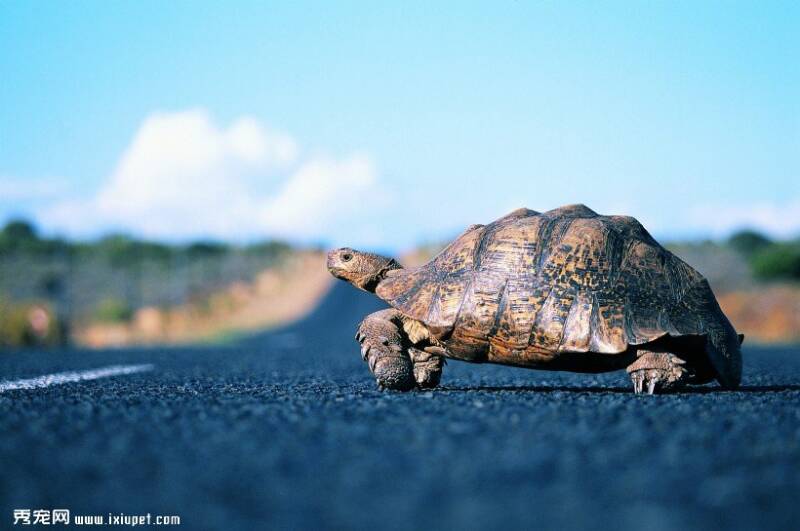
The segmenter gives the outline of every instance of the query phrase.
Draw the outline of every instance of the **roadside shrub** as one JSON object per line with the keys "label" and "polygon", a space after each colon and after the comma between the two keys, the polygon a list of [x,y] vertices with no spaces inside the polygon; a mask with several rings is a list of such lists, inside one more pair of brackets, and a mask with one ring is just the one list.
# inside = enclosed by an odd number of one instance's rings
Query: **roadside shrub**
{"label": "roadside shrub", "polygon": [[130,321],[133,315],[133,310],[129,304],[123,300],[115,298],[106,298],[97,304],[93,316],[95,320],[105,323],[122,323]]}
{"label": "roadside shrub", "polygon": [[800,281],[800,243],[794,242],[792,243],[774,243],[758,252],[752,257],[751,264],[754,275],[758,278],[766,280],[791,280]]}
{"label": "roadside shrub", "polygon": [[36,229],[33,224],[25,220],[18,219],[9,221],[2,230],[3,237],[11,241],[27,241],[34,240],[38,238]]}
{"label": "roadside shrub", "polygon": [[104,237],[93,246],[92,251],[106,258],[110,265],[115,268],[137,267],[143,262],[153,262],[163,264],[168,264],[172,256],[173,249],[167,245],[135,239],[125,235],[115,234]]}
{"label": "roadside shrub", "polygon": [[746,257],[750,257],[773,244],[772,240],[760,233],[753,230],[742,230],[732,235],[728,240],[728,245]]}
{"label": "roadside shrub", "polygon": [[0,348],[10,348],[40,346],[60,346],[66,344],[67,333],[64,324],[59,321],[49,306],[44,304],[30,302],[16,303],[0,300]]}
{"label": "roadside shrub", "polygon": [[27,313],[24,309],[17,305],[13,305],[4,301],[0,301],[0,346],[7,347],[15,347],[30,344],[31,340],[28,325]]}
{"label": "roadside shrub", "polygon": [[223,243],[212,241],[198,241],[187,246],[185,252],[188,258],[192,260],[207,258],[214,258],[223,256],[230,252],[230,247]]}

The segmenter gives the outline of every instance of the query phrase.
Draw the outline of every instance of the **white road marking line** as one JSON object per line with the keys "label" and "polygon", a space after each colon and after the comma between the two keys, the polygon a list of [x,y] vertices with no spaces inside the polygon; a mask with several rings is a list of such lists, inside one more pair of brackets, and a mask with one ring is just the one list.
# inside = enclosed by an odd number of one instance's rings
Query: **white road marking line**
{"label": "white road marking line", "polygon": [[101,368],[82,371],[75,371],[58,373],[20,380],[0,382],[0,392],[12,390],[42,388],[54,385],[91,380],[107,377],[132,374],[153,370],[154,365],[150,364],[141,364],[137,365],[115,365]]}

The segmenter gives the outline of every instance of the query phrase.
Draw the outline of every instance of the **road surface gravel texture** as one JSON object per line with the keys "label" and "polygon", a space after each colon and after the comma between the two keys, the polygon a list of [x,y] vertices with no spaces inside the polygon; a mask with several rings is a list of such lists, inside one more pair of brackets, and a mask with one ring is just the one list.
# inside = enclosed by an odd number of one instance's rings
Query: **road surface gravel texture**
{"label": "road surface gravel texture", "polygon": [[725,393],[713,385],[662,396],[634,396],[627,374],[579,375],[450,362],[446,367],[441,389],[430,392],[378,392],[353,338],[357,322],[382,303],[339,283],[316,311],[302,322],[225,347],[128,349],[111,351],[11,352],[0,354],[0,380],[7,382],[55,373],[124,365],[153,364],[152,370],[87,381],[0,392],[0,529],[13,528],[13,508],[67,508],[73,514],[180,515],[183,529],[439,529],[792,530],[800,527],[800,349],[746,346],[743,388]]}

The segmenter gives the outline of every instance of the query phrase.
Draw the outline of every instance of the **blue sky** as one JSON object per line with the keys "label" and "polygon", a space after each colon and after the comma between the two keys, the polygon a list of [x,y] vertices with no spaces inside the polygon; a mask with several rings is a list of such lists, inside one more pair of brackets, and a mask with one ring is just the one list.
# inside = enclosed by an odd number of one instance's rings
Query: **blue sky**
{"label": "blue sky", "polygon": [[580,201],[601,212],[634,214],[659,237],[672,238],[723,236],[742,226],[755,226],[780,237],[800,234],[800,6],[787,2],[462,3],[263,3],[143,2],[1,3],[0,13],[0,220],[22,215],[37,221],[48,232],[87,237],[115,229],[174,241],[204,236],[242,240],[275,235],[296,240],[399,249],[423,240],[447,237],[470,223],[486,222],[520,205],[540,210]]}

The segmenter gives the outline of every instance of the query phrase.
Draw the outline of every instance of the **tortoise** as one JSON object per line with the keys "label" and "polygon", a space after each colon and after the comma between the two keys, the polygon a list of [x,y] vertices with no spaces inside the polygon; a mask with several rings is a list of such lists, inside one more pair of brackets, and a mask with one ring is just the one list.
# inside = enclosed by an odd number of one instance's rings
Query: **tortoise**
{"label": "tortoise", "polygon": [[356,338],[379,387],[400,390],[438,386],[445,358],[477,363],[492,363],[539,369],[594,373],[627,369],[636,394],[672,389],[688,384],[704,384],[716,379],[725,389],[738,387],[742,367],[740,345],[743,340],[723,313],[705,277],[659,244],[634,217],[600,215],[579,203],[541,213],[522,207],[487,225],[472,225],[429,262],[417,268],[404,268],[394,259],[345,247],[328,252],[327,266],[331,274],[383,299],[391,307],[368,315],[359,326]]}

